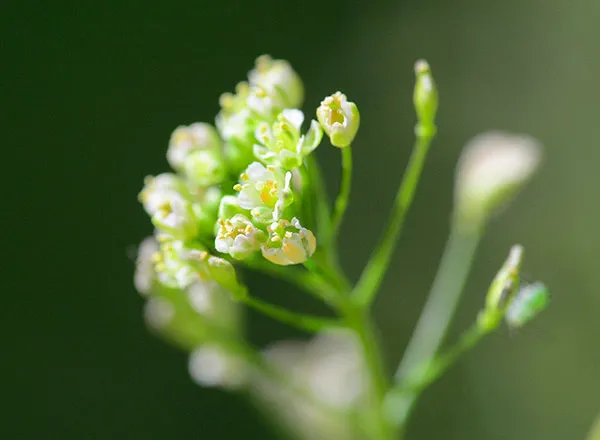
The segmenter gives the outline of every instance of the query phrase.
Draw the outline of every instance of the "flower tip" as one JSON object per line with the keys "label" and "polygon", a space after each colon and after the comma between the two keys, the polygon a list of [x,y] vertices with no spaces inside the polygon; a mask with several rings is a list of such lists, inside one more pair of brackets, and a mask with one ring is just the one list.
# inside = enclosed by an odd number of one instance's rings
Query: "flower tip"
{"label": "flower tip", "polygon": [[424,59],[420,59],[415,62],[414,69],[416,75],[420,75],[421,74],[430,72],[430,66],[428,62]]}

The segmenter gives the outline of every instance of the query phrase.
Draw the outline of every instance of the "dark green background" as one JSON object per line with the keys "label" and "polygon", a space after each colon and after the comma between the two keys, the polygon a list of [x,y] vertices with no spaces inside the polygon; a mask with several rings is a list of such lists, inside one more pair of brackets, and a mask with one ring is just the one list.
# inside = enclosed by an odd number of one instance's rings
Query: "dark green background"
{"label": "dark green background", "polygon": [[[546,145],[545,167],[519,199],[491,225],[484,239],[454,328],[457,332],[472,321],[487,285],[514,241],[527,247],[526,273],[547,282],[553,293],[552,308],[515,338],[504,332],[491,337],[424,395],[412,423],[410,439],[582,440],[600,404],[600,352],[599,161],[600,4],[596,0],[416,1],[277,2],[273,1],[170,2],[32,1],[2,0],[0,17],[3,222],[0,382],[0,439],[112,439],[271,438],[270,431],[250,405],[237,397],[195,387],[187,376],[185,356],[146,333],[141,316],[142,301],[132,287],[133,266],[127,251],[152,230],[136,198],[144,175],[166,170],[164,155],[170,133],[178,124],[212,120],[218,110],[217,97],[244,77],[258,54],[267,53],[290,60],[308,85],[305,109],[310,115],[323,96],[339,89],[360,105],[363,123],[355,146],[356,174],[352,203],[342,236],[343,263],[355,280],[380,232],[411,147],[414,119],[411,103],[413,61],[422,56],[430,61],[440,89],[439,133],[397,254],[375,310],[391,365],[398,360],[435,271],[447,232],[454,164],[465,141],[482,130],[502,129],[533,134]],[[280,283],[268,288],[256,277],[249,280],[267,297],[310,310],[309,301]],[[298,334],[251,315],[251,336],[259,345],[268,342],[273,332],[289,338]],[[337,150],[318,149],[333,195],[338,177]]]}

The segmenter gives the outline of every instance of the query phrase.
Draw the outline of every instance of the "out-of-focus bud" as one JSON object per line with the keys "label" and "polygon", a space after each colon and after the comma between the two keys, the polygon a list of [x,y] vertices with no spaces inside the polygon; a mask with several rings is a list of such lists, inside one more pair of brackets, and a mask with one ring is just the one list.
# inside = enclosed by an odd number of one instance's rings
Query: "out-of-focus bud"
{"label": "out-of-focus bud", "polygon": [[199,281],[192,284],[187,290],[190,305],[204,319],[212,325],[231,333],[239,333],[241,322],[240,305],[232,299],[231,294],[222,286],[215,281]]}
{"label": "out-of-focus bud", "polygon": [[360,115],[357,107],[353,102],[349,102],[344,94],[338,91],[334,94],[324,99],[321,103],[316,112],[317,118],[323,129],[330,139],[331,145],[342,148],[349,146],[356,136],[360,123]]}
{"label": "out-of-focus bud", "polygon": [[287,170],[291,170],[300,167],[303,162],[303,158],[312,152],[319,144],[322,138],[322,131],[318,122],[313,120],[306,135],[300,135],[300,128],[305,116],[299,109],[286,109],[278,115],[276,122],[271,126],[267,123],[260,123],[254,135],[260,144],[255,144],[253,150],[256,157],[266,164],[280,166]]}
{"label": "out-of-focus bud", "polygon": [[144,306],[144,319],[149,328],[156,331],[163,331],[171,322],[175,315],[175,308],[168,300],[158,297],[150,297]]}
{"label": "out-of-focus bud", "polygon": [[136,261],[136,267],[134,275],[134,284],[138,292],[143,295],[149,294],[156,276],[154,267],[153,256],[159,249],[158,243],[154,237],[146,237],[140,244],[138,250]]}
{"label": "out-of-focus bud", "polygon": [[428,136],[435,134],[435,121],[438,105],[438,94],[436,86],[431,73],[430,67],[427,61],[420,59],[415,64],[415,72],[416,80],[413,97],[414,105],[418,120],[417,129],[417,134]]}
{"label": "out-of-focus bud", "polygon": [[253,162],[240,177],[240,184],[235,185],[234,189],[239,192],[238,197],[238,203],[241,208],[251,211],[251,214],[254,220],[261,223],[268,223],[279,218],[284,208],[290,205],[293,200],[293,195],[291,189],[291,173],[285,173],[278,168],[270,165],[266,167],[257,162]]}
{"label": "out-of-focus bud", "polygon": [[237,280],[235,269],[231,263],[222,258],[214,256],[209,256],[207,260],[207,270],[210,278],[216,281],[220,285],[235,294],[239,291],[240,286]]}
{"label": "out-of-focus bud", "polygon": [[261,248],[263,257],[275,264],[282,265],[289,265],[302,263],[309,259],[315,251],[317,243],[314,234],[306,228],[302,227],[298,219],[294,217],[291,222],[287,220],[283,219],[273,223],[266,228],[270,236],[265,242],[261,244]]}
{"label": "out-of-focus bud", "polygon": [[482,227],[489,216],[512,200],[517,193],[531,177],[537,168],[541,158],[541,147],[533,138],[525,136],[507,134],[499,132],[489,132],[477,136],[467,144],[457,165],[455,189],[455,216],[462,226],[475,229]]}
{"label": "out-of-focus bud", "polygon": [[215,247],[219,252],[231,255],[234,259],[242,260],[247,258],[259,250],[262,241],[266,238],[264,232],[256,227],[250,220],[243,215],[238,214],[230,219],[219,219],[219,228],[217,236],[215,240]]}
{"label": "out-of-focus bud", "polygon": [[248,367],[244,361],[232,353],[224,346],[215,344],[205,344],[196,349],[190,356],[188,366],[190,375],[194,381],[199,385],[207,387],[222,387],[228,389],[238,389],[245,385],[248,374]]}
{"label": "out-of-focus bud", "polygon": [[219,151],[221,147],[221,141],[217,132],[212,125],[205,123],[195,123],[188,126],[180,126],[172,133],[167,153],[167,160],[173,169],[178,170],[182,170],[188,156],[195,151],[204,150]]}
{"label": "out-of-focus bud", "polygon": [[188,156],[184,164],[185,174],[191,182],[199,186],[208,186],[220,184],[226,176],[226,170],[224,162],[220,152],[213,150],[201,150],[192,153]]}
{"label": "out-of-focus bud", "polygon": [[289,63],[284,60],[274,60],[268,55],[262,55],[256,59],[255,68],[249,72],[248,77],[250,84],[259,86],[265,90],[272,98],[281,103],[281,107],[297,108],[302,105],[304,97],[304,90],[302,82],[298,74],[294,71]]}
{"label": "out-of-focus bud", "polygon": [[514,328],[520,328],[534,318],[548,306],[550,298],[549,290],[542,282],[537,282],[532,284],[522,287],[517,293],[506,310],[505,319],[509,327]]}
{"label": "out-of-focus bud", "polygon": [[486,297],[485,307],[479,317],[478,324],[487,330],[495,328],[503,318],[508,306],[509,306],[519,288],[520,276],[520,272],[524,256],[524,248],[520,245],[514,245],[510,250],[508,257],[504,264],[495,277],[491,284]]}

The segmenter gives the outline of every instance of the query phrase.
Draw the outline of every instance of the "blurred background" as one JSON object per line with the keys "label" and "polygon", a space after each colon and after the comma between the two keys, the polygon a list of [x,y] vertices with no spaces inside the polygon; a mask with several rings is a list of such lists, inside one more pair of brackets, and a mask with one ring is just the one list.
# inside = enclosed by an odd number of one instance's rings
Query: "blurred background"
{"label": "blurred background", "polygon": [[[545,280],[553,294],[551,308],[517,336],[504,331],[490,337],[423,395],[411,423],[409,439],[582,440],[600,406],[600,272],[598,111],[600,66],[600,3],[593,0],[517,0],[493,1],[455,0],[254,2],[239,0],[181,2],[5,1],[0,5],[1,113],[5,187],[3,273],[5,277],[0,314],[2,342],[0,439],[105,439],[274,438],[270,428],[249,404],[237,396],[194,386],[187,373],[187,356],[147,333],[141,314],[143,302],[132,285],[134,249],[152,228],[136,197],[144,176],[167,170],[165,152],[171,131],[179,124],[214,120],[220,93],[234,89],[262,52],[289,60],[306,82],[307,96],[304,110],[311,115],[323,96],[340,89],[359,105],[363,122],[354,148],[356,173],[350,210],[342,232],[342,261],[351,279],[356,279],[380,233],[412,145],[414,118],[411,99],[414,61],[422,56],[430,62],[440,90],[439,130],[416,199],[389,274],[374,309],[391,366],[396,365],[424,301],[448,232],[454,166],[464,143],[480,131],[495,129],[530,133],[545,144],[545,166],[518,200],[492,223],[481,246],[454,328],[455,335],[470,324],[483,301],[483,293],[513,243],[523,243],[527,250],[525,271],[530,280]],[[285,285],[252,277],[249,282],[266,297],[307,310],[317,310],[307,297]],[[250,339],[262,346],[275,334],[288,338],[302,335],[252,314],[249,318]],[[325,170],[331,196],[336,192],[339,170],[338,150],[322,147],[316,152]]]}

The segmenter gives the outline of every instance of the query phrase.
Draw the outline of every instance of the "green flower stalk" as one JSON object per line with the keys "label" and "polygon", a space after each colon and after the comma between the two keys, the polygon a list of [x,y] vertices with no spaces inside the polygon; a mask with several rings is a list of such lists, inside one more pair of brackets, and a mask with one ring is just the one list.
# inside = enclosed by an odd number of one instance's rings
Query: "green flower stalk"
{"label": "green flower stalk", "polygon": [[[173,171],[146,178],[138,198],[150,219],[155,233],[140,244],[134,278],[135,287],[145,299],[144,315],[149,329],[189,353],[188,372],[197,385],[244,392],[300,440],[317,438],[359,440],[391,440],[403,437],[406,424],[420,393],[485,336],[505,322],[512,329],[522,328],[548,306],[549,290],[541,283],[520,287],[523,247],[515,245],[492,283],[473,325],[452,346],[444,347],[445,338],[464,287],[479,240],[490,217],[507,204],[531,177],[540,161],[540,146],[531,138],[500,133],[481,134],[468,144],[458,163],[450,237],[425,306],[395,377],[388,376],[370,309],[388,269],[437,129],[438,93],[429,64],[422,60],[416,63],[413,101],[416,117],[414,149],[399,186],[389,220],[356,285],[350,283],[340,267],[337,239],[350,199],[352,180],[352,149],[360,124],[359,107],[340,92],[324,98],[315,111],[317,119],[303,126],[304,85],[288,61],[259,56],[247,79],[238,83],[234,93],[223,93],[214,125],[202,121],[174,129],[165,154]],[[332,317],[308,315],[265,301],[245,285],[240,269],[257,271],[287,281],[330,307]],[[246,308],[314,335],[309,343],[277,343],[263,351],[251,345],[245,335],[243,313]],[[321,170],[313,154],[325,135],[341,152],[342,179],[336,200],[330,207]]]}

